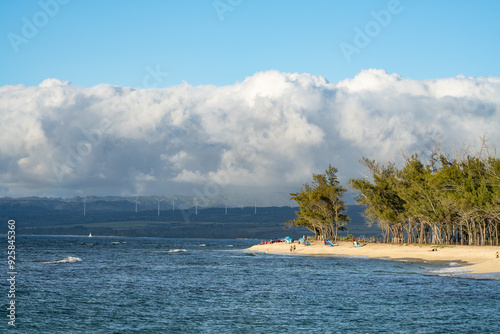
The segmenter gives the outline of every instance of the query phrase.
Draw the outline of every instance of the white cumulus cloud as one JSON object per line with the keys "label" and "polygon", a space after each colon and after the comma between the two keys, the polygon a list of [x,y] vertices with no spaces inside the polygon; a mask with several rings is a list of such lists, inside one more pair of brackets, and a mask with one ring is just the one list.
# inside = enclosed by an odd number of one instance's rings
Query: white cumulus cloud
{"label": "white cumulus cloud", "polygon": [[310,181],[312,172],[323,172],[330,163],[337,167],[342,181],[358,176],[361,169],[357,161],[363,156],[384,160],[397,158],[400,150],[421,152],[429,148],[434,139],[449,144],[477,140],[484,135],[495,143],[500,122],[500,77],[463,77],[423,80],[413,80],[375,69],[363,71],[353,78],[330,84],[325,78],[305,73],[260,72],[230,86],[192,86],[186,83],[174,87],[158,89],[137,89],[104,85],[87,88],[73,87],[70,82],[49,78],[33,88],[21,85],[0,87],[0,196],[38,195],[42,196],[158,194],[211,194],[234,191],[295,191],[304,183]]}

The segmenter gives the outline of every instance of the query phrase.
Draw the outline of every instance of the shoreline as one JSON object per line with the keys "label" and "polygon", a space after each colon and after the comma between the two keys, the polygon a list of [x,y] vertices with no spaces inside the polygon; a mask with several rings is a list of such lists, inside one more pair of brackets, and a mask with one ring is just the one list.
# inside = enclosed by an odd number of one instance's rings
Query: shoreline
{"label": "shoreline", "polygon": [[[361,256],[371,258],[385,258],[396,261],[425,261],[437,263],[441,262],[446,263],[456,262],[461,265],[463,269],[469,270],[471,274],[496,274],[495,277],[500,277],[500,258],[496,258],[496,252],[500,252],[500,246],[476,246],[454,245],[439,245],[397,244],[371,243],[362,244],[362,247],[354,247],[352,242],[344,241],[337,242],[337,246],[324,245],[322,241],[313,241],[309,247],[294,241],[292,245],[296,246],[296,254],[316,256],[326,256],[330,255],[349,256]],[[281,254],[285,255],[290,254],[290,244],[282,243],[275,243],[271,244],[263,244],[254,245],[246,250],[251,251],[264,253]],[[432,251],[432,249],[437,249],[437,251]]]}

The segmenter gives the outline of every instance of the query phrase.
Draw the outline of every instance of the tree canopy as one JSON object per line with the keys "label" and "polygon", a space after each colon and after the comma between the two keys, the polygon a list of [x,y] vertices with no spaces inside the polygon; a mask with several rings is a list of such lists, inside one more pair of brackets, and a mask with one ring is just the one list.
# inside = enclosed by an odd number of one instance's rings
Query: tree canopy
{"label": "tree canopy", "polygon": [[347,205],[342,198],[347,189],[342,186],[338,180],[337,175],[338,169],[330,165],[324,174],[313,174],[313,180],[311,184],[304,184],[300,192],[296,193],[291,193],[291,199],[296,201],[300,208],[296,213],[298,218],[286,223],[286,227],[297,226],[301,226],[307,228],[315,233],[316,238],[333,239],[337,240],[338,230],[345,230],[345,225],[349,222],[349,218],[346,213],[347,209]]}
{"label": "tree canopy", "polygon": [[406,157],[401,168],[397,168],[395,163],[391,162],[382,164],[374,160],[363,158],[361,162],[371,174],[369,178],[358,178],[349,180],[349,186],[358,191],[356,198],[358,203],[365,206],[365,213],[370,223],[377,223],[381,228],[386,242],[434,243],[480,245],[498,245],[500,225],[500,160],[487,152],[483,151],[475,154],[464,154],[451,158],[445,153],[433,152],[427,163],[416,154]]}
{"label": "tree canopy", "polygon": [[[348,185],[359,193],[355,197],[357,203],[365,207],[364,213],[370,225],[377,224],[381,229],[385,242],[431,243],[473,245],[499,245],[500,223],[500,159],[491,153],[485,139],[483,139],[481,148],[476,154],[465,151],[451,155],[435,147],[427,160],[416,154],[403,157],[403,163],[399,165],[395,162],[380,162],[363,157],[361,163],[368,171],[368,176],[349,180]],[[342,199],[347,189],[340,184],[337,177],[338,170],[330,165],[324,174],[313,174],[311,184],[304,184],[300,192],[291,194],[291,199],[296,201],[300,208],[296,213],[297,218],[286,223],[286,227],[295,226],[305,227],[315,233],[316,238],[337,238],[338,230],[344,230],[349,218],[346,213],[348,205]]]}

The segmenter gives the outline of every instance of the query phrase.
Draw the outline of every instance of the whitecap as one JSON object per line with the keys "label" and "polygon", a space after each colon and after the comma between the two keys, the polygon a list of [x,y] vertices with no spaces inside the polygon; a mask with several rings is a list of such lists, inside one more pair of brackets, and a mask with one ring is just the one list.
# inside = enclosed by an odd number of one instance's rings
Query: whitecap
{"label": "whitecap", "polygon": [[168,249],[170,250],[160,251],[155,251],[151,252],[151,254],[160,253],[172,253],[183,252],[187,252],[187,250],[185,249]]}
{"label": "whitecap", "polygon": [[170,253],[171,252],[185,252],[188,250],[184,249],[169,249],[171,250],[166,251]]}
{"label": "whitecap", "polygon": [[205,244],[200,244],[199,246],[201,247],[205,247],[207,245]]}
{"label": "whitecap", "polygon": [[82,260],[81,258],[69,256],[70,257],[66,257],[60,260],[44,262],[42,263],[71,263],[82,262]]}

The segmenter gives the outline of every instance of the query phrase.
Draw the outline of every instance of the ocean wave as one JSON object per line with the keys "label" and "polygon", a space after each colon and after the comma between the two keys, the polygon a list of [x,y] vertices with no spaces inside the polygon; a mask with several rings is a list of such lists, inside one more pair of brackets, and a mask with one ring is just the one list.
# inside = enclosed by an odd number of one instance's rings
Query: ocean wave
{"label": "ocean wave", "polygon": [[450,265],[455,267],[437,269],[428,271],[428,275],[433,275],[445,277],[453,277],[470,279],[483,280],[500,280],[500,276],[499,273],[475,273],[471,270],[464,266],[458,267],[455,263],[450,263]]}
{"label": "ocean wave", "polygon": [[451,262],[449,263],[450,267],[462,267],[465,265],[462,263],[455,262]]}
{"label": "ocean wave", "polygon": [[170,250],[159,251],[155,251],[151,252],[151,254],[160,253],[172,253],[183,252],[187,252],[187,250],[185,249],[168,249]]}
{"label": "ocean wave", "polygon": [[69,256],[70,257],[66,257],[60,260],[44,262],[42,263],[71,263],[82,262],[82,260],[81,258]]}
{"label": "ocean wave", "polygon": [[454,265],[452,267],[436,269],[432,270],[429,271],[430,274],[441,276],[461,276],[466,275],[472,273],[472,271],[462,266],[458,266]]}

